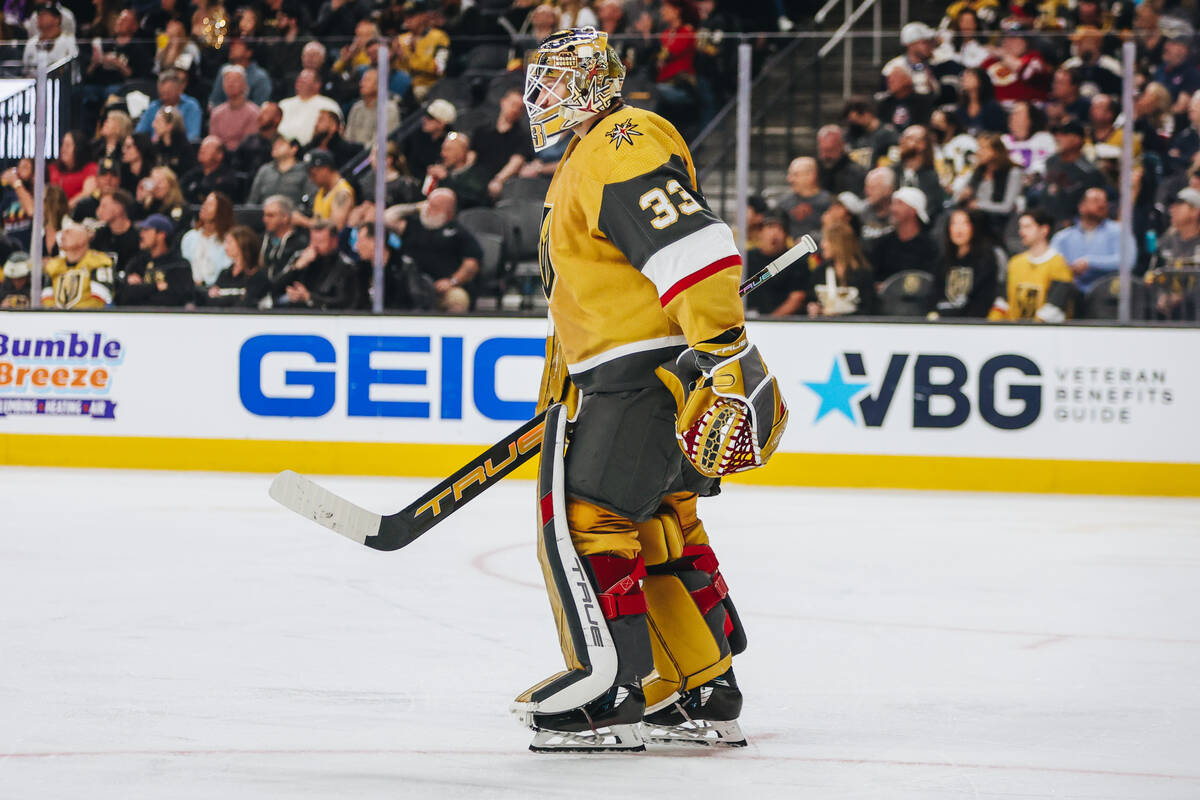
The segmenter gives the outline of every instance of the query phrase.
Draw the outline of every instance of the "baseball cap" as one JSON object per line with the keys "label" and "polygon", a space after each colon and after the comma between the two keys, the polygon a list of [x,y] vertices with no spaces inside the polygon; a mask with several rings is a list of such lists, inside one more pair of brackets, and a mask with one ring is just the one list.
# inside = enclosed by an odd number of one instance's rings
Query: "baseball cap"
{"label": "baseball cap", "polygon": [[894,191],[892,197],[913,209],[922,222],[928,224],[929,220],[927,208],[927,199],[925,193],[920,189],[913,187],[903,187]]}
{"label": "baseball cap", "polygon": [[759,214],[765,214],[769,209],[769,205],[766,200],[760,195],[750,195],[747,199],[747,206]]}
{"label": "baseball cap", "polygon": [[10,255],[8,261],[4,264],[3,271],[5,278],[16,279],[28,276],[30,272],[30,258],[29,254],[22,251],[17,251]]}
{"label": "baseball cap", "polygon": [[151,214],[136,225],[140,229],[152,229],[170,236],[174,231],[174,227],[170,220],[165,216],[161,214]]}
{"label": "baseball cap", "polygon": [[1057,135],[1076,135],[1081,137],[1085,137],[1085,131],[1081,123],[1075,120],[1069,120],[1053,128],[1053,133]]}
{"label": "baseball cap", "polygon": [[925,41],[936,37],[935,31],[926,24],[920,21],[907,23],[901,30],[900,39],[902,46],[907,46],[920,41]]}
{"label": "baseball cap", "polygon": [[762,222],[763,226],[770,224],[778,225],[782,227],[786,230],[788,226],[786,220],[782,214],[774,211],[770,211],[764,214]]}
{"label": "baseball cap", "polygon": [[328,150],[318,148],[310,151],[305,155],[304,160],[307,169],[311,169],[319,167],[324,167],[335,168],[336,164],[332,155]]}
{"label": "baseball cap", "polygon": [[1190,187],[1186,187],[1178,192],[1173,201],[1177,203],[1186,203],[1195,208],[1200,208],[1200,190]]}
{"label": "baseball cap", "polygon": [[99,160],[98,169],[98,174],[120,175],[121,171],[119,163],[114,159],[110,157],[105,157]]}
{"label": "baseball cap", "polygon": [[431,102],[425,111],[426,115],[443,123],[449,125],[454,123],[457,118],[457,113],[455,107],[449,101],[439,98]]}

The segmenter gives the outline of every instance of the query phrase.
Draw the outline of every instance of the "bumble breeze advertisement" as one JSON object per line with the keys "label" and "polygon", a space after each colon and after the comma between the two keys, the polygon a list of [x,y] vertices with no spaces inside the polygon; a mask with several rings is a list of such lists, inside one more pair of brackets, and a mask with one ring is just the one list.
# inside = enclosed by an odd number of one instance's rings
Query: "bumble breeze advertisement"
{"label": "bumble breeze advertisement", "polygon": [[114,420],[118,403],[109,395],[124,358],[124,344],[120,341],[95,330],[60,330],[41,336],[22,336],[0,331],[0,416],[82,417],[101,420]]}

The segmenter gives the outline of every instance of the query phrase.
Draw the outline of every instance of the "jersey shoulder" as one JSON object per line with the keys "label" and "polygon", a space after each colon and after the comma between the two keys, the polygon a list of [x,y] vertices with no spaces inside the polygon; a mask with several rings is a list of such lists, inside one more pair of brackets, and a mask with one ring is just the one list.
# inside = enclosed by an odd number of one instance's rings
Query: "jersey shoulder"
{"label": "jersey shoulder", "polygon": [[651,111],[625,105],[598,122],[594,130],[581,142],[576,157],[582,156],[582,165],[590,177],[604,184],[618,183],[656,170],[675,155],[690,163],[690,156],[683,138],[669,121]]}

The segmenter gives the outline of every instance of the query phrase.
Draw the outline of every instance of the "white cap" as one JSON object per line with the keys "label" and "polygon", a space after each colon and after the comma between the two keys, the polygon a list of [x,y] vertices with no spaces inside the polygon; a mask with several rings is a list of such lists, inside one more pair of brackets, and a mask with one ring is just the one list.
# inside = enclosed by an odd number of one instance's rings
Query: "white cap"
{"label": "white cap", "polygon": [[30,269],[29,255],[23,252],[14,252],[4,265],[3,270],[4,277],[14,279],[25,277],[29,275]]}
{"label": "white cap", "polygon": [[894,191],[892,195],[893,199],[897,200],[913,209],[922,222],[928,224],[929,220],[927,208],[927,199],[925,193],[920,189],[913,187],[902,187]]}
{"label": "white cap", "polygon": [[431,102],[425,111],[425,114],[447,125],[455,124],[457,113],[453,104],[443,98],[438,98]]}
{"label": "white cap", "polygon": [[837,200],[853,214],[858,215],[862,213],[867,207],[867,202],[850,191],[843,191],[837,195]]}
{"label": "white cap", "polygon": [[926,24],[920,21],[907,23],[901,30],[900,39],[901,45],[906,47],[916,42],[929,40],[936,37],[936,32]]}
{"label": "white cap", "polygon": [[1180,202],[1188,204],[1195,208],[1200,208],[1200,190],[1190,187],[1186,187],[1177,193],[1172,202]]}

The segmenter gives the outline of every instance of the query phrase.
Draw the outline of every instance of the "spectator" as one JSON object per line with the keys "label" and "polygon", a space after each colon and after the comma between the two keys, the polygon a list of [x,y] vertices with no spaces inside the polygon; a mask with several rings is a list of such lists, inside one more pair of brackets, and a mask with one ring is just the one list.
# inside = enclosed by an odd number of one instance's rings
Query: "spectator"
{"label": "spectator", "polygon": [[208,106],[215,109],[230,99],[229,90],[224,81],[224,77],[227,72],[237,69],[242,71],[244,87],[243,95],[250,104],[257,108],[268,102],[271,98],[273,86],[270,74],[254,61],[254,47],[252,39],[240,38],[232,40],[229,44],[227,65],[223,66],[218,74],[208,101]]}
{"label": "spectator", "polygon": [[275,61],[286,68],[282,69],[283,80],[275,82],[274,99],[281,100],[284,92],[294,88],[295,83],[302,71],[311,69],[318,93],[324,92],[328,88],[331,93],[333,84],[330,78],[330,69],[326,59],[327,51],[322,42],[313,40],[305,43],[300,52],[300,61],[298,65],[293,61],[283,62]]}
{"label": "spectator", "polygon": [[322,149],[330,153],[339,169],[362,154],[362,146],[345,140],[342,136],[342,119],[340,110],[320,109],[307,150]]}
{"label": "spectator", "polygon": [[152,123],[160,108],[167,106],[175,107],[182,116],[189,141],[196,142],[202,137],[203,113],[199,102],[194,98],[183,93],[186,80],[185,74],[177,69],[168,69],[160,74],[157,85],[158,98],[151,102],[140,118],[134,131],[146,134],[152,133]]}
{"label": "spectator", "polygon": [[166,24],[165,33],[166,44],[156,53],[154,61],[154,72],[159,75],[177,69],[188,75],[197,75],[201,58],[200,49],[191,38],[183,22],[177,19],[172,19]]}
{"label": "spectator", "polygon": [[236,170],[244,174],[255,175],[260,167],[272,160],[271,155],[282,117],[277,103],[269,102],[260,107],[257,122],[257,132],[245,138],[232,155],[233,164]]}
{"label": "spectator", "polygon": [[30,307],[30,270],[28,254],[23,252],[14,252],[9,257],[0,273],[3,279],[0,283],[0,309],[17,309]]}
{"label": "spectator", "polygon": [[994,133],[984,133],[979,136],[975,167],[966,185],[955,200],[980,213],[980,220],[986,232],[997,237],[1002,236],[1012,215],[1017,209],[1024,182],[1024,171],[1012,161],[1002,137]]}
{"label": "spectator", "polygon": [[[1092,188],[1085,191],[1078,207],[1078,219],[1075,225],[1059,231],[1052,238],[1051,247],[1061,253],[1073,273],[1076,287],[1085,293],[1097,281],[1114,273],[1120,269],[1121,233],[1119,224],[1109,218],[1109,201],[1104,189]],[[1128,240],[1128,263],[1131,270],[1136,258],[1137,252],[1134,240],[1131,236]]]}
{"label": "spectator", "polygon": [[975,159],[977,147],[977,141],[975,137],[964,132],[956,116],[951,112],[950,107],[937,109],[932,113],[928,129],[933,141],[935,170],[943,187],[949,187],[953,185],[969,171]]}
{"label": "spectator", "polygon": [[260,240],[253,230],[243,225],[235,225],[224,237],[224,252],[232,261],[231,266],[222,271],[207,293],[207,306],[232,307],[257,308],[269,294],[271,287],[264,270],[259,261]]}
{"label": "spectator", "polygon": [[325,0],[319,6],[316,16],[311,25],[312,32],[320,37],[348,39],[352,37],[359,21],[366,17],[369,12],[369,7],[365,0]]}
{"label": "spectator", "polygon": [[[1090,153],[1094,159],[1097,146],[1106,145],[1120,149],[1123,145],[1123,128],[1115,127],[1117,112],[1116,100],[1107,95],[1097,95],[1091,99],[1089,114],[1091,134],[1085,154]],[[1140,157],[1142,150],[1141,138],[1135,134],[1134,145],[1134,155]]]}
{"label": "spectator", "polygon": [[[747,315],[770,317],[782,317],[800,314],[805,311],[807,301],[813,297],[810,282],[809,271],[798,264],[745,297]],[[763,217],[756,245],[747,251],[746,274],[755,275],[788,249],[788,237],[785,219],[773,214],[769,214]]]}
{"label": "spectator", "polygon": [[469,310],[471,298],[466,288],[478,272],[482,253],[476,240],[464,229],[455,224],[456,199],[451,189],[439,188],[430,193],[427,203],[418,214],[411,215],[401,220],[397,227],[403,238],[402,254],[413,259],[421,271],[433,278],[441,310],[463,314]]}
{"label": "spectator", "polygon": [[379,30],[377,24],[369,19],[362,19],[355,25],[353,38],[350,43],[342,47],[339,57],[332,66],[332,72],[341,73],[355,74],[374,63],[368,55],[368,46],[379,39]]}
{"label": "spectator", "polygon": [[1138,3],[1134,10],[1133,32],[1137,47],[1138,61],[1142,68],[1162,64],[1166,39],[1161,23],[1160,13],[1153,3]]}
{"label": "spectator", "polygon": [[226,99],[212,110],[209,120],[209,132],[221,140],[226,150],[231,152],[236,150],[244,139],[254,134],[258,129],[259,107],[248,100],[247,93],[248,88],[245,69],[234,64],[222,70],[219,79],[222,85]]}
{"label": "spectator", "polygon": [[85,185],[85,192],[71,207],[70,217],[81,224],[86,224],[85,220],[98,218],[98,212],[101,198],[120,188],[120,167],[112,158],[104,158],[99,163],[97,175]]}
{"label": "spectator", "polygon": [[890,149],[898,144],[898,135],[892,127],[883,125],[876,113],[874,101],[862,96],[855,96],[848,99],[843,109],[842,120],[846,128],[845,135],[848,139],[849,155],[852,160],[865,170],[874,169],[886,155]]}
{"label": "spectator", "polygon": [[91,245],[94,250],[111,255],[115,255],[114,266],[118,271],[124,270],[140,249],[139,238],[132,221],[135,205],[134,197],[124,190],[118,188],[101,197],[98,206],[97,219],[102,225],[92,234]]}
{"label": "spectator", "polygon": [[1041,103],[1047,99],[1051,73],[1050,69],[1040,54],[1030,44],[1027,32],[1019,22],[1006,23],[999,53],[984,64],[995,89],[996,99],[1003,104],[1022,100]]}
{"label": "spectator", "polygon": [[200,203],[213,192],[219,192],[231,197],[240,197],[239,179],[225,160],[225,149],[220,138],[211,134],[202,141],[197,153],[197,166],[181,177],[180,183],[185,199],[191,203]]}
{"label": "spectator", "polygon": [[231,262],[224,250],[224,237],[234,225],[233,203],[228,196],[219,192],[212,192],[206,196],[199,210],[196,226],[183,235],[180,246],[181,256],[191,264],[193,281],[197,286],[206,287],[212,285],[216,278]]}
{"label": "spectator", "polygon": [[934,272],[937,284],[941,289],[941,296],[935,305],[937,316],[986,318],[996,296],[997,282],[1004,268],[1007,257],[988,232],[987,223],[978,212],[956,209],[950,213],[941,257]]}
{"label": "spectator", "polygon": [[1166,41],[1162,54],[1162,61],[1154,75],[1154,82],[1165,87],[1175,105],[1174,111],[1181,114],[1186,108],[1191,96],[1200,88],[1200,71],[1189,61],[1190,35],[1176,35]]}
{"label": "spectator", "polygon": [[25,46],[22,62],[27,73],[32,74],[37,66],[37,53],[43,50],[47,55],[47,66],[65,59],[75,59],[79,54],[74,35],[63,32],[63,16],[61,8],[55,3],[45,3],[36,7],[35,13],[37,36],[31,36]]}
{"label": "spectator", "polygon": [[851,159],[846,149],[845,139],[842,129],[836,125],[826,125],[819,130],[817,136],[817,157],[819,185],[833,195],[848,191],[858,196],[862,193],[866,170]]}
{"label": "spectator", "polygon": [[309,179],[317,190],[311,201],[311,216],[306,216],[298,211],[293,214],[293,223],[309,229],[318,222],[329,221],[339,230],[343,227],[353,206],[353,188],[338,172],[333,157],[327,151],[316,149],[308,152],[303,160]]}
{"label": "spectator", "polygon": [[1011,108],[1008,120],[1008,132],[1003,137],[1003,142],[1015,163],[1028,173],[1044,173],[1046,160],[1056,152],[1055,138],[1043,129],[1043,117],[1040,111],[1027,101],[1017,101]]}
{"label": "spectator", "polygon": [[72,223],[63,229],[61,236],[61,254],[47,261],[43,272],[52,285],[43,289],[41,305],[60,309],[88,309],[101,308],[112,303],[113,281],[113,263],[110,257],[89,248],[89,239],[87,230],[78,224]]}
{"label": "spectator", "polygon": [[340,116],[340,109],[332,99],[318,93],[320,86],[318,73],[310,69],[303,69],[295,80],[296,94],[279,102],[282,119],[278,131],[290,139],[295,139],[302,145],[306,145],[312,140],[320,110],[327,110]]}
{"label": "spectator", "polygon": [[169,167],[178,174],[183,174],[191,170],[196,164],[195,150],[187,137],[182,118],[175,108],[167,106],[160,109],[154,118],[152,139],[155,144],[158,161],[161,165]]}
{"label": "spectator", "polygon": [[1169,166],[1175,170],[1186,169],[1200,149],[1200,92],[1193,95],[1188,104],[1187,115],[1189,124],[1177,132],[1171,142],[1167,155]]}
{"label": "spectator", "polygon": [[986,71],[976,67],[964,69],[960,79],[960,91],[959,102],[956,109],[956,116],[963,129],[974,135],[986,131],[1000,133],[1005,132],[1007,125],[1007,116],[1002,106],[995,100],[993,87]]}
{"label": "spectator", "polygon": [[148,178],[139,183],[136,199],[142,207],[142,216],[158,214],[168,219],[173,227],[173,233],[183,231],[191,227],[192,215],[185,200],[176,174],[168,167],[159,166],[152,169]]}
{"label": "spectator", "polygon": [[93,39],[91,59],[87,67],[82,97],[89,118],[106,97],[117,93],[121,85],[132,78],[139,78],[151,75],[154,55],[153,46],[137,37],[139,25],[136,13],[130,9],[125,9],[118,14],[115,25],[115,39],[105,51],[100,39]]}
{"label": "spectator", "polygon": [[1144,150],[1157,154],[1161,159],[1165,159],[1174,135],[1175,119],[1171,112],[1171,98],[1166,88],[1160,84],[1152,82],[1144,87],[1135,100],[1134,109],[1135,120],[1133,129],[1141,141]]}
{"label": "spectator", "polygon": [[1018,229],[1022,245],[1028,249],[1008,260],[1005,294],[998,296],[988,316],[989,320],[1036,320],[1044,322],[1063,322],[1066,318],[1066,312],[1073,290],[1071,270],[1062,256],[1050,246],[1049,239],[1054,220],[1043,210],[1033,210],[1020,215]]}
{"label": "spectator", "polygon": [[292,219],[295,206],[290,197],[283,195],[272,195],[263,202],[263,218],[264,232],[259,259],[269,281],[274,285],[285,271],[289,269],[298,256],[309,244],[307,231],[294,225]]}
{"label": "spectator", "polygon": [[395,39],[393,67],[405,72],[411,77],[413,94],[417,101],[423,101],[429,90],[445,73],[450,51],[450,40],[446,33],[435,26],[437,11],[433,10],[426,0],[418,0],[413,11],[404,22],[405,32]]}
{"label": "spectator", "polygon": [[359,269],[355,261],[338,249],[338,229],[329,220],[319,220],[310,227],[310,243],[298,256],[291,269],[284,272],[272,287],[272,293],[278,296],[275,305],[324,310],[347,310],[359,307],[360,301]]}
{"label": "spectator", "polygon": [[793,160],[789,166],[787,173],[787,181],[792,191],[780,201],[780,209],[787,216],[789,236],[797,240],[803,235],[819,232],[821,217],[833,201],[833,196],[819,185],[817,161],[810,157],[801,157]]}
{"label": "spectator", "polygon": [[1090,100],[1080,94],[1080,75],[1072,70],[1061,67],[1055,71],[1052,81],[1050,97],[1046,105],[1047,118],[1055,126],[1070,120],[1087,122],[1091,107]]}
{"label": "spectator", "polygon": [[[389,207],[394,205],[420,202],[423,198],[420,187],[413,177],[409,174],[398,144],[393,141],[388,141],[386,151],[385,180],[385,206]],[[376,162],[377,148],[373,146],[369,158],[369,167],[361,172],[358,179],[358,197],[374,200],[375,192]]]}
{"label": "spectator", "polygon": [[825,316],[868,315],[874,312],[876,303],[876,292],[870,264],[863,255],[860,244],[851,227],[843,224],[832,224],[822,237],[820,258],[809,259],[815,267],[810,279],[816,300],[807,303],[807,312],[810,317]]}
{"label": "spectator", "polygon": [[930,222],[925,196],[921,190],[911,187],[901,187],[893,192],[890,207],[891,220],[894,230],[874,240],[868,255],[877,281],[883,281],[895,274],[908,270],[928,271],[931,265],[937,263],[937,249],[925,228]]}
{"label": "spectator", "polygon": [[154,213],[138,223],[139,251],[125,268],[118,296],[118,305],[173,307],[181,307],[192,301],[194,293],[191,266],[171,245],[175,231],[170,219]]}
{"label": "spectator", "polygon": [[34,182],[34,167],[32,159],[25,158],[19,160],[16,165],[5,169],[0,175],[0,186],[3,190],[0,194],[0,218],[5,234],[11,237],[26,251],[31,249],[31,235],[32,219],[35,201],[33,196]]}
{"label": "spectator", "polygon": [[965,13],[973,15],[981,25],[983,29],[992,30],[997,26],[997,16],[1000,10],[1000,3],[996,0],[955,0],[949,4],[939,26],[940,31],[952,28],[956,20]]}
{"label": "spectator", "polygon": [[1089,26],[1080,26],[1071,37],[1075,55],[1063,63],[1061,69],[1078,75],[1083,93],[1090,96],[1100,93],[1113,95],[1120,94],[1122,83],[1122,66],[1118,60],[1102,53],[1104,33],[1097,28]]}
{"label": "spectator", "polygon": [[891,221],[891,202],[895,186],[895,172],[889,167],[878,167],[868,172],[864,186],[865,205],[856,212],[861,224],[861,232],[862,240],[869,250],[875,241],[892,232],[895,228]]}
{"label": "spectator", "polygon": [[1158,239],[1154,263],[1155,269],[1169,269],[1173,270],[1196,269],[1200,264],[1200,190],[1189,186],[1183,189],[1171,200],[1169,208],[1170,218],[1170,226],[1164,235]]}
{"label": "spectator", "polygon": [[[413,267],[404,265],[398,249],[400,241],[394,232],[385,230],[384,259],[384,309],[415,309],[416,304],[410,294],[406,270]],[[371,222],[360,222],[354,232],[353,249],[359,260],[360,275],[364,276],[364,285],[368,287],[372,286],[374,277],[375,224]]]}
{"label": "spectator", "polygon": [[[18,32],[22,29],[24,34],[29,38],[37,37],[39,28],[37,12],[44,6],[53,6],[61,16],[61,28],[63,33],[75,37],[80,30],[76,16],[71,8],[53,0],[47,0],[41,3],[25,4],[24,8],[18,6],[12,10],[23,15],[27,14],[17,27]],[[101,31],[110,38],[113,36],[113,25],[118,10],[110,6],[108,9],[100,9],[96,15],[98,19],[92,24],[95,29]],[[84,30],[92,30],[90,26],[84,26]]]}
{"label": "spectator", "polygon": [[901,29],[900,42],[906,51],[885,64],[882,70],[882,84],[887,88],[887,76],[896,69],[909,73],[914,91],[935,101],[941,94],[940,84],[930,65],[936,42],[936,32],[923,22],[910,22]]}
{"label": "spectator", "polygon": [[420,128],[406,139],[404,145],[404,153],[409,169],[418,181],[423,181],[428,167],[440,160],[442,145],[448,133],[452,131],[457,115],[455,108],[449,101],[439,98],[429,104],[421,121]]}
{"label": "spectator", "polygon": [[48,180],[62,187],[67,195],[69,204],[83,197],[85,182],[97,173],[97,163],[89,156],[89,145],[82,131],[70,130],[64,134],[60,147],[59,158],[48,165]]}
{"label": "spectator", "polygon": [[[348,116],[344,136],[347,141],[357,144],[365,148],[375,142],[377,137],[377,111],[378,69],[370,68],[364,71],[359,81],[360,97],[351,108]],[[386,105],[386,130],[389,134],[397,129],[400,123],[400,113],[398,104],[389,96]]]}
{"label": "spectator", "polygon": [[437,186],[442,186],[453,191],[461,208],[470,208],[492,204],[487,187],[488,179],[484,171],[475,163],[470,150],[470,140],[464,133],[450,132],[446,137],[442,146],[442,162],[430,166],[427,171],[427,193]]}
{"label": "spectator", "polygon": [[119,163],[122,144],[127,137],[133,133],[133,124],[128,114],[120,110],[112,109],[105,114],[98,136],[92,143],[92,151],[98,163],[105,158],[110,158]]}
{"label": "spectator", "polygon": [[935,165],[935,154],[928,130],[924,126],[914,125],[904,130],[899,141],[899,162],[896,166],[899,186],[919,188],[926,199],[931,217],[939,215],[944,207],[945,197]]}
{"label": "spectator", "polygon": [[684,0],[663,0],[659,8],[659,15],[663,28],[658,37],[661,48],[658,54],[658,67],[655,80],[659,98],[659,112],[669,116],[692,116],[689,112],[697,107],[699,99],[696,89],[696,74],[695,65],[696,43],[695,31],[698,20],[694,6]]}
{"label": "spectator", "polygon": [[534,158],[522,97],[522,89],[514,87],[506,91],[500,101],[500,109],[495,123],[478,126],[470,138],[474,160],[480,173],[488,179],[487,189],[492,199],[499,198],[506,182],[517,175],[523,166]]}
{"label": "spectator", "polygon": [[60,185],[49,183],[45,188],[45,194],[43,204],[43,251],[46,256],[58,255],[59,250],[59,232],[74,224],[68,215],[69,207],[65,192]]}
{"label": "spectator", "polygon": [[254,177],[247,199],[248,204],[259,205],[272,195],[284,195],[294,203],[299,203],[310,190],[310,185],[307,167],[298,160],[299,146],[294,140],[290,141],[280,134],[276,134],[271,152],[272,160],[262,165]]}
{"label": "spectator", "polygon": [[952,37],[944,37],[941,45],[935,50],[933,60],[935,64],[945,60],[953,60],[966,69],[978,68],[991,56],[978,11],[968,7],[963,7],[954,16],[947,15],[943,22],[943,31],[947,28],[952,31]]}
{"label": "spectator", "polygon": [[[300,18],[307,17],[307,10],[300,4],[291,4],[289,0],[268,0],[266,27],[270,36],[276,37],[266,49],[264,63],[267,73],[283,80],[273,80],[270,99],[280,99],[275,95],[281,86],[289,85],[288,78],[294,82],[294,73],[290,72],[302,63],[305,43],[300,36],[300,29],[310,30],[309,22]],[[314,41],[306,44],[320,44]]]}
{"label": "spectator", "polygon": [[1058,152],[1046,161],[1045,178],[1041,191],[1040,204],[1055,222],[1060,224],[1072,218],[1087,189],[1104,186],[1104,178],[1095,165],[1084,158],[1082,152],[1084,133],[1083,126],[1076,122],[1069,122],[1055,130],[1054,135]]}
{"label": "spectator", "polygon": [[876,96],[879,118],[894,130],[899,131],[911,125],[926,123],[932,110],[932,100],[929,96],[917,94],[914,89],[912,78],[908,71],[897,69],[890,72],[886,77],[887,88],[885,92]]}
{"label": "spectator", "polygon": [[598,20],[596,14],[580,0],[565,0],[562,4],[562,15],[560,22],[561,28],[580,27],[598,27]]}

